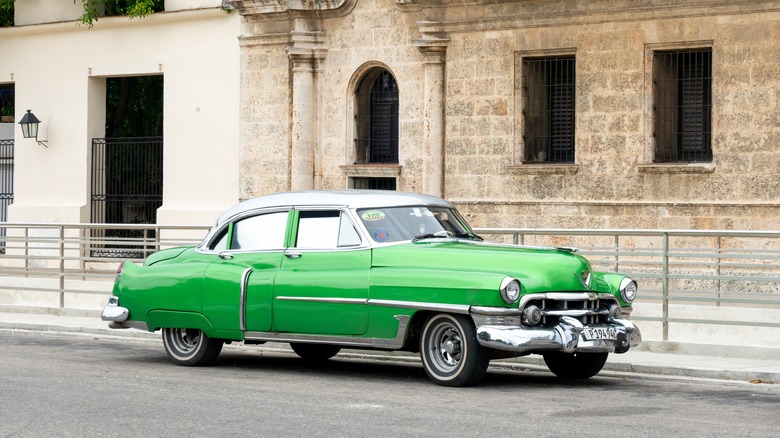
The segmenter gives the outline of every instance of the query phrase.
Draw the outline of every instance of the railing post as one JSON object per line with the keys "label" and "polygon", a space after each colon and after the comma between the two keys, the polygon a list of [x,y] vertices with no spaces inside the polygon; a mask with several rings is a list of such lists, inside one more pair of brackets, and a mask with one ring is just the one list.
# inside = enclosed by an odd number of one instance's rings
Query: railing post
{"label": "railing post", "polygon": [[64,292],[65,294],[65,227],[61,225],[59,228],[59,307],[62,312],[65,306]]}
{"label": "railing post", "polygon": [[614,238],[614,250],[615,258],[614,271],[615,273],[619,272],[619,247],[620,249],[619,242],[619,235],[615,233]]}
{"label": "railing post", "polygon": [[722,255],[721,257],[722,249],[722,236],[717,236],[717,249],[716,272],[716,288],[717,296],[716,307],[720,307],[721,303],[721,271]]}
{"label": "railing post", "polygon": [[669,258],[669,237],[668,233],[663,233],[662,236],[663,241],[662,268],[662,341],[668,341],[669,337]]}

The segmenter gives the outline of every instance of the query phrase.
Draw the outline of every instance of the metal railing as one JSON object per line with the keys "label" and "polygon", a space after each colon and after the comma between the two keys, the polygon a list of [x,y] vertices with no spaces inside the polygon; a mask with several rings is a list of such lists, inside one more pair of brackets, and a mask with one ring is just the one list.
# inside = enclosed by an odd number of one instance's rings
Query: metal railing
{"label": "metal railing", "polygon": [[[20,294],[29,293],[58,294],[59,309],[66,308],[65,296],[84,295],[108,295],[110,290],[91,287],[114,278],[119,262],[126,260],[141,262],[150,254],[164,248],[198,244],[209,228],[205,226],[177,226],[110,224],[71,224],[1,223],[0,228],[6,232],[0,239],[0,244],[6,251],[0,255],[0,292]],[[137,237],[119,238],[106,235],[105,230],[116,230],[131,231]]]}
{"label": "metal railing", "polygon": [[523,245],[578,247],[578,253],[588,258],[594,270],[606,272],[619,272],[636,279],[640,285],[639,303],[654,303],[660,305],[660,315],[631,317],[635,319],[661,322],[662,328],[662,340],[669,340],[669,323],[768,327],[780,329],[780,322],[748,320],[687,318],[670,316],[670,305],[691,305],[736,308],[758,307],[762,309],[780,309],[780,232],[764,231],[645,230],[541,229],[519,229],[483,228],[475,230],[488,239]]}
{"label": "metal railing", "polygon": [[[638,280],[640,287],[640,296],[635,305],[649,304],[653,311],[633,315],[632,319],[652,321],[662,326],[661,340],[669,340],[670,324],[684,324],[751,327],[758,326],[775,330],[780,329],[780,320],[771,315],[780,315],[780,232],[758,231],[711,231],[520,229],[483,228],[476,231],[491,241],[534,246],[574,246],[590,261],[594,270],[626,274]],[[0,304],[8,304],[7,298],[39,294],[59,297],[49,307],[64,309],[72,307],[78,296],[91,295],[103,302],[108,294],[119,262],[125,259],[110,254],[135,254],[133,261],[140,262],[149,254],[163,248],[198,244],[209,228],[204,226],[121,225],[117,224],[30,224],[4,223],[0,227],[6,232],[0,243],[7,251],[0,255]],[[670,311],[681,306],[696,306],[717,311],[681,317]],[[140,237],[119,239],[105,236],[99,231],[105,229],[135,230]]]}

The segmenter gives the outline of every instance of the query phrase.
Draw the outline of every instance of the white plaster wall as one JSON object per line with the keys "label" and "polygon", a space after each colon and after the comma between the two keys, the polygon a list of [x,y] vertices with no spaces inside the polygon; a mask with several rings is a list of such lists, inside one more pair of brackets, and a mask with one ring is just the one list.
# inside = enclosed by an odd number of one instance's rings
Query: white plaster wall
{"label": "white plaster wall", "polygon": [[38,139],[48,140],[46,148],[16,133],[15,181],[15,200],[9,211],[9,222],[89,222],[90,146],[92,137],[103,135],[104,78],[114,76],[161,74],[165,76],[164,101],[164,162],[163,205],[158,216],[158,223],[211,224],[220,212],[238,200],[237,154],[238,132],[239,51],[238,47],[239,17],[216,8],[160,14],[133,20],[122,17],[102,18],[91,30],[72,22],[0,29],[0,81],[15,83],[17,121],[28,108],[42,121]]}
{"label": "white plaster wall", "polygon": [[0,123],[0,140],[8,140],[14,138],[14,127],[17,125],[14,123]]}
{"label": "white plaster wall", "polygon": [[[20,26],[34,24],[63,22],[75,20],[82,14],[83,10],[82,1],[78,0],[18,0],[15,2],[14,15],[15,26]],[[170,12],[206,8],[216,8],[221,6],[223,0],[165,0],[165,11]]]}

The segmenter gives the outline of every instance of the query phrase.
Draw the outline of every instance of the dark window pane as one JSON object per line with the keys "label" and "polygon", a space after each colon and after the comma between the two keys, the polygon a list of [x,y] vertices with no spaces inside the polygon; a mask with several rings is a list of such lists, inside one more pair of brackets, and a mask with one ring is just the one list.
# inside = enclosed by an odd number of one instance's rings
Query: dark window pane
{"label": "dark window pane", "polygon": [[656,144],[655,155],[655,162],[706,162],[712,160],[711,139],[712,61],[711,49],[665,52],[655,52],[653,71],[655,121],[654,132]]}
{"label": "dark window pane", "polygon": [[574,163],[575,103],[575,57],[563,57],[561,58],[525,58],[523,62],[524,124],[525,162],[534,163]]}

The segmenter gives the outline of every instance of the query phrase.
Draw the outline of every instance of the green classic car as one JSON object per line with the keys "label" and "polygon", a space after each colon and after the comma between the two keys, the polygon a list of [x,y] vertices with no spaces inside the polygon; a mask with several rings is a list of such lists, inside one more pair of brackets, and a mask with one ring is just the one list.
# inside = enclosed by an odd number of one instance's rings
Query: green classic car
{"label": "green classic car", "polygon": [[179,365],[207,365],[217,358],[225,342],[240,341],[245,343],[286,342],[303,359],[318,361],[331,358],[343,348],[419,351],[426,374],[437,384],[455,386],[474,384],[483,377],[491,359],[541,354],[550,370],[561,378],[588,378],[600,372],[609,353],[624,353],[641,342],[640,331],[628,320],[637,291],[637,282],[620,274],[592,272],[589,262],[570,248],[542,248],[484,242],[450,203],[437,197],[402,192],[349,190],[281,193],[243,201],[224,213],[199,246],[167,249],[150,255],[142,266],[123,262],[118,271],[112,295],[101,316],[111,327],[161,331],[166,353]]}

